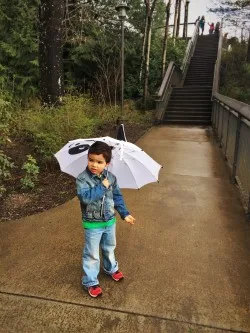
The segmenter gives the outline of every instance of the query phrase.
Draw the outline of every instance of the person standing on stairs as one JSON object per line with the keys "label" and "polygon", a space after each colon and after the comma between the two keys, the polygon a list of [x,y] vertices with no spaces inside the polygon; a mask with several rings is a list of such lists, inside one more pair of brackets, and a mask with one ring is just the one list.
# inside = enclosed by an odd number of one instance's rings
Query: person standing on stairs
{"label": "person standing on stairs", "polygon": [[215,28],[214,35],[215,33],[218,37],[220,30],[220,22],[217,22],[215,26]]}
{"label": "person standing on stairs", "polygon": [[213,21],[210,25],[210,23],[208,23],[209,27],[209,34],[213,34],[214,32],[214,27],[215,29]]}
{"label": "person standing on stairs", "polygon": [[201,31],[201,35],[203,35],[204,31],[205,23],[205,18],[206,17],[202,16],[199,22],[199,27]]}

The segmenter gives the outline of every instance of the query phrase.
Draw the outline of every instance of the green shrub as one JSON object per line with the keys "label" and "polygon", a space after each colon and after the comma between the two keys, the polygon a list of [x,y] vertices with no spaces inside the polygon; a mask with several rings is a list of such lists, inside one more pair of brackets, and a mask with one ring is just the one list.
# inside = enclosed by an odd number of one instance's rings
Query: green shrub
{"label": "green shrub", "polygon": [[6,180],[8,180],[11,176],[11,169],[14,168],[14,164],[11,159],[11,158],[6,155],[1,149],[0,152],[0,198],[3,196],[6,191],[5,184]]}
{"label": "green shrub", "polygon": [[[31,152],[37,159],[39,166],[54,166],[56,161],[53,155],[65,145],[69,140],[73,140],[79,138],[86,138],[99,136],[101,131],[107,128],[107,132],[116,126],[117,119],[121,117],[121,111],[120,106],[106,107],[94,104],[92,100],[87,96],[82,95],[74,96],[65,96],[63,104],[60,108],[45,108],[35,104],[28,108],[17,109],[13,111],[11,133],[13,137],[20,139],[28,144],[31,148]],[[127,126],[130,123],[143,125],[144,124],[148,125],[153,123],[153,112],[147,112],[143,114],[137,110],[134,102],[125,101],[123,119]]]}
{"label": "green shrub", "polygon": [[35,186],[38,180],[39,171],[39,167],[37,165],[36,159],[32,156],[31,155],[27,155],[27,161],[23,164],[22,169],[25,173],[24,177],[21,178],[20,181],[22,185],[22,188],[27,189],[33,189]]}
{"label": "green shrub", "polygon": [[224,51],[222,55],[221,69],[220,86],[220,93],[227,96],[245,103],[250,104],[250,89],[249,85],[250,79],[250,65],[246,61],[246,47],[245,43],[240,43],[235,39],[232,44],[232,48],[231,52]]}
{"label": "green shrub", "polygon": [[16,111],[14,116],[15,118],[15,127],[14,134],[21,137],[28,138],[33,142],[33,146],[41,161],[46,163],[51,162],[54,154],[65,144],[70,140],[76,139],[82,137],[90,137],[94,132],[95,127],[99,125],[98,114],[94,118],[95,114],[89,100],[83,97],[75,97],[69,96],[64,101],[64,105],[59,108],[44,108],[40,107],[29,109]]}
{"label": "green shrub", "polygon": [[2,97],[0,92],[0,145],[5,145],[8,143],[9,139],[9,133],[10,129],[9,129],[11,117],[11,111],[10,113],[11,108],[11,104]]}

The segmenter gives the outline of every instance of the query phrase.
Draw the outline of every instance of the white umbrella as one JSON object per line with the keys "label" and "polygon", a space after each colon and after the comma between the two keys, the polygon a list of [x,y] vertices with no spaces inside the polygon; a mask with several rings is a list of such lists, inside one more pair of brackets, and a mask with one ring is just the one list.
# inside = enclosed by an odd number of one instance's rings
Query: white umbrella
{"label": "white umbrella", "polygon": [[54,155],[58,161],[62,171],[76,177],[85,170],[88,162],[88,149],[95,141],[101,141],[106,143],[112,147],[112,158],[108,170],[112,172],[116,176],[118,184],[121,188],[132,188],[137,189],[149,183],[158,181],[159,172],[162,166],[155,161],[139,147],[129,142],[117,140],[107,136],[107,137],[84,139],[79,139],[70,141],[59,151]]}

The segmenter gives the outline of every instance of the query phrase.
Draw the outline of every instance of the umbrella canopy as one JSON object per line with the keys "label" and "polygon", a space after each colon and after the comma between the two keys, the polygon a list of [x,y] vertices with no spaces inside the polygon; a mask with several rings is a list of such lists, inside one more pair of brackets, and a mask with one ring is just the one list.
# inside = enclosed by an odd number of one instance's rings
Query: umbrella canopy
{"label": "umbrella canopy", "polygon": [[106,143],[112,147],[112,158],[108,170],[112,172],[116,176],[118,184],[121,188],[132,188],[137,189],[149,183],[158,181],[158,177],[161,166],[140,148],[132,143],[118,140],[108,137],[99,137],[101,138],[79,139],[70,141],[59,151],[54,155],[58,161],[62,171],[76,177],[85,170],[88,162],[88,149],[95,141],[101,141]]}

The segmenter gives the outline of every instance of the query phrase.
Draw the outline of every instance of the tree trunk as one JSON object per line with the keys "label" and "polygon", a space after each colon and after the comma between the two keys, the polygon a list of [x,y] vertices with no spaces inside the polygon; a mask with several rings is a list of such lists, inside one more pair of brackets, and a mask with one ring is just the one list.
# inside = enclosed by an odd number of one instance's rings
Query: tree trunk
{"label": "tree trunk", "polygon": [[152,17],[149,17],[148,20],[148,25],[147,38],[146,49],[145,66],[144,83],[144,87],[143,91],[144,91],[143,95],[144,103],[144,108],[146,108],[147,99],[148,93],[148,87],[149,73],[150,55],[151,41],[152,27],[151,29],[152,23]]}
{"label": "tree trunk", "polygon": [[165,29],[163,45],[163,49],[162,64],[162,79],[163,79],[165,74],[166,68],[166,63],[167,45],[168,38],[169,24],[170,14],[171,0],[169,0],[167,5],[166,6],[166,18]]}
{"label": "tree trunk", "polygon": [[40,85],[41,93],[42,103],[49,106],[56,105],[60,105],[63,93],[63,39],[62,24],[64,16],[64,0],[41,0],[39,11],[39,58],[41,87]]}
{"label": "tree trunk", "polygon": [[249,31],[248,45],[247,52],[247,56],[246,60],[249,64],[250,62],[250,29]]}
{"label": "tree trunk", "polygon": [[145,47],[147,35],[148,27],[148,15],[146,15],[145,23],[145,27],[144,32],[143,41],[141,57],[141,62],[139,78],[140,82],[142,82],[142,78],[143,66],[145,62]]}
{"label": "tree trunk", "polygon": [[181,5],[182,1],[180,0],[179,1],[178,5],[178,9],[177,24],[176,33],[176,37],[179,37],[180,26],[181,10]]}
{"label": "tree trunk", "polygon": [[150,9],[150,2],[149,0],[145,0],[146,7],[148,19],[147,31],[146,35],[145,46],[145,60],[144,79],[143,97],[144,105],[145,110],[146,108],[147,99],[148,93],[148,86],[149,74],[150,56],[151,42],[152,26],[153,18],[153,14],[157,0],[153,0],[152,4]]}
{"label": "tree trunk", "polygon": [[174,21],[173,34],[173,38],[176,38],[177,32],[177,27],[178,17],[179,1],[182,1],[180,0],[176,0],[175,4],[175,8]]}
{"label": "tree trunk", "polygon": [[185,6],[184,21],[183,36],[183,38],[187,38],[188,28],[188,14],[189,6],[189,2],[186,1]]}

